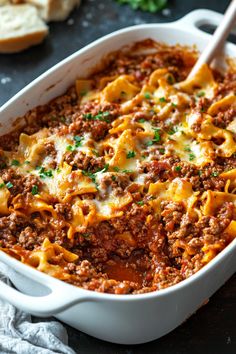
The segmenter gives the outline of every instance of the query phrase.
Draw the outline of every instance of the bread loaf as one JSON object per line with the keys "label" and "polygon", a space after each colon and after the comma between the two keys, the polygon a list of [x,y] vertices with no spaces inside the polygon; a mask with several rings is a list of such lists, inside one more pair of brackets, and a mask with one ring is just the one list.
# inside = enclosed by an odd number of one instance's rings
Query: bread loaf
{"label": "bread loaf", "polygon": [[62,21],[66,19],[75,6],[77,6],[80,4],[80,0],[25,0],[26,2],[31,4],[37,7],[39,11],[40,16],[47,22],[54,21]]}
{"label": "bread loaf", "polygon": [[19,5],[6,5],[0,7],[0,53],[12,53],[21,51],[33,45],[41,43],[43,39],[47,36],[48,32],[48,27],[42,20],[39,16],[36,8],[31,5],[27,4],[21,4]]}

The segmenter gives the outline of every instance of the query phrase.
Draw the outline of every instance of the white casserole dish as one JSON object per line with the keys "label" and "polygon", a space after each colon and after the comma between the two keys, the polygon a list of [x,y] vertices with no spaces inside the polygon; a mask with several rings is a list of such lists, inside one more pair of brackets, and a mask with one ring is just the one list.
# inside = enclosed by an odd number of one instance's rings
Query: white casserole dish
{"label": "white casserole dish", "polygon": [[[147,342],[161,337],[175,328],[198,309],[236,270],[236,239],[207,265],[196,274],[180,283],[164,290],[140,295],[116,295],[104,294],[85,290],[68,284],[51,277],[23,264],[0,251],[0,261],[9,267],[11,280],[18,290],[13,289],[2,282],[0,286],[0,297],[10,302],[16,306],[34,315],[45,316],[53,315],[62,321],[88,334],[107,341],[124,344],[135,344]],[[90,69],[98,63],[104,55],[125,45],[147,38],[151,38],[171,44],[179,43],[189,45],[196,44],[200,52],[206,45],[212,36],[201,31],[197,27],[204,24],[218,25],[223,16],[210,10],[196,10],[176,22],[165,24],[155,24],[135,26],[118,31],[100,39],[61,62],[35,80],[4,105],[0,110],[1,134],[8,132],[16,118],[23,115],[30,109],[38,105],[44,104],[53,98],[65,92],[68,87],[74,83],[76,77],[80,77],[88,75]],[[236,57],[236,46],[227,42],[225,49],[225,54]]]}

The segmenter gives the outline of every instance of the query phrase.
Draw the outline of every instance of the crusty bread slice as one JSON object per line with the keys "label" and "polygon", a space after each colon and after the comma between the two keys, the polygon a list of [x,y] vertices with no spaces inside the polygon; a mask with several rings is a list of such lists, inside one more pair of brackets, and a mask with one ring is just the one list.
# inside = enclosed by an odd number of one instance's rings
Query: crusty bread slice
{"label": "crusty bread slice", "polygon": [[61,21],[65,20],[73,9],[80,4],[80,0],[25,0],[26,2],[36,6],[38,8],[40,15],[46,22],[55,21]]}
{"label": "crusty bread slice", "polygon": [[39,44],[45,37],[48,33],[48,28],[44,22],[40,18],[37,11],[33,6],[26,4],[20,5],[8,5],[0,7],[0,53],[12,53],[21,51],[33,45]]}

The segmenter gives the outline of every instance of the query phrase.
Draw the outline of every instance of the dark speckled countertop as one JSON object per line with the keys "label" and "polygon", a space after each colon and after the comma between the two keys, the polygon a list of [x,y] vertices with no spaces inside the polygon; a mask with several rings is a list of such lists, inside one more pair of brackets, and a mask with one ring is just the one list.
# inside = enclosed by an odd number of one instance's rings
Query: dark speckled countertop
{"label": "dark speckled countertop", "polygon": [[[229,1],[223,0],[169,0],[168,8],[157,14],[143,13],[139,11],[134,12],[127,6],[121,6],[113,0],[84,0],[81,5],[69,18],[66,22],[50,24],[50,35],[43,44],[19,54],[9,55],[0,55],[0,106],[27,84],[46,70],[67,56],[96,39],[115,30],[128,26],[142,23],[169,22],[177,19],[197,8],[209,8],[223,13]],[[157,354],[230,354],[236,353],[236,276],[234,276],[211,298],[208,304],[203,307],[183,324],[171,333],[151,343],[135,346],[125,346],[108,343],[93,338],[66,325],[69,337],[69,344],[77,353],[84,354]],[[34,322],[40,319],[34,318]]]}

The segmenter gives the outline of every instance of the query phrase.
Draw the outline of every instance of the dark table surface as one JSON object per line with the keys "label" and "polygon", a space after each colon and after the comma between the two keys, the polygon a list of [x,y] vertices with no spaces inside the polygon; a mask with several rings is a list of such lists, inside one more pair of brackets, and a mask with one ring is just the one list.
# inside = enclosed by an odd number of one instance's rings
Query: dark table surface
{"label": "dark table surface", "polygon": [[[150,14],[132,10],[127,6],[121,6],[113,0],[83,0],[81,5],[69,18],[66,22],[50,24],[50,35],[42,45],[28,50],[20,54],[8,55],[0,55],[0,106],[24,86],[46,70],[67,56],[96,39],[115,30],[131,25],[143,23],[167,22],[175,20],[198,8],[207,8],[223,13],[229,1],[219,0],[169,0],[167,9],[157,14]],[[157,340],[147,344],[135,346],[125,346],[108,343],[93,338],[66,325],[69,337],[69,345],[79,354],[135,354],[150,353],[167,354],[206,354],[227,354],[236,353],[236,274],[211,298],[208,304],[203,307],[183,324],[171,333]]]}

